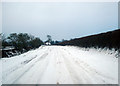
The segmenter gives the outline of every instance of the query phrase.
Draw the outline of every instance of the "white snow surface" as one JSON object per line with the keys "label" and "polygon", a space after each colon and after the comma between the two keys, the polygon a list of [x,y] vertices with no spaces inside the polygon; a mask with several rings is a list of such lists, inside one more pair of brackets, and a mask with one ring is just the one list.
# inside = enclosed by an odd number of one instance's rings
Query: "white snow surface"
{"label": "white snow surface", "polygon": [[32,50],[26,53],[16,56],[9,58],[4,58],[0,59],[0,63],[2,63],[2,73],[0,73],[2,77],[2,84],[118,84],[118,58],[115,57],[115,53],[109,54],[108,55],[108,51],[101,51],[94,49],[84,50],[86,49],[76,47],[68,46],[41,46],[41,47],[35,50]]}

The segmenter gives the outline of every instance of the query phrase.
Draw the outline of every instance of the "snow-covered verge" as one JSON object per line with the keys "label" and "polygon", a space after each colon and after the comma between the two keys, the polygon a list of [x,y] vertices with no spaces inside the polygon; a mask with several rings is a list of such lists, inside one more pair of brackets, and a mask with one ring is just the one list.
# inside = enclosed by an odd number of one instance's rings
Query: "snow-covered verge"
{"label": "snow-covered verge", "polygon": [[120,55],[119,56],[120,53],[119,52],[120,50],[115,50],[113,47],[111,50],[108,48],[107,47],[103,48],[94,48],[96,47],[86,48],[74,46],[68,46],[71,47],[75,48],[85,51],[97,52],[96,51],[103,54],[108,54],[116,57],[117,59]]}
{"label": "snow-covered verge", "polygon": [[82,61],[88,64],[89,64],[89,66],[102,73],[105,75],[110,75],[108,76],[116,78],[116,82],[118,79],[118,58],[116,58],[116,56],[118,53],[118,51],[113,50],[115,49],[110,50],[108,49],[104,49],[98,48],[100,49],[90,48],[82,48],[76,47],[72,46],[74,47],[69,47],[68,49],[66,48],[67,51],[71,53],[75,53],[73,55],[73,57],[77,57]]}
{"label": "snow-covered verge", "polygon": [[41,47],[35,50],[32,50],[23,54],[9,58],[2,58],[0,61],[1,64],[2,62],[2,83],[5,84],[118,84],[118,58],[115,57],[116,53],[115,51],[103,50],[93,49],[93,48],[85,50],[86,49],[70,46],[41,46]]}

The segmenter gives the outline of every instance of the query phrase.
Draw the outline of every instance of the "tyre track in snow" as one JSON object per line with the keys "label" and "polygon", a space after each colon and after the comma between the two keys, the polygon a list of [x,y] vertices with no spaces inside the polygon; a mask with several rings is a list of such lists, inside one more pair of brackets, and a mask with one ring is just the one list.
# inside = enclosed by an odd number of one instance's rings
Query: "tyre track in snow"
{"label": "tyre track in snow", "polygon": [[[26,56],[28,56],[28,54],[31,54],[31,57],[25,60],[18,62],[18,64],[13,66],[13,67],[10,67],[8,70],[5,71],[2,71],[3,72],[3,76],[6,76],[6,77],[11,74],[12,72],[15,72],[17,69],[20,69],[22,67],[28,64],[28,63],[31,62],[32,60],[35,60],[40,58],[37,58],[38,57],[38,54],[36,54],[34,55],[34,53],[30,51],[29,53],[26,54],[26,53],[23,55],[24,58],[26,58]],[[40,49],[44,47],[40,47]],[[3,64],[3,68],[4,68],[4,64]],[[34,52],[37,50],[34,50]],[[47,51],[46,49],[45,51]],[[37,52],[39,52],[38,50]],[[2,77],[4,79],[4,77]],[[31,53],[30,53],[31,52]],[[44,53],[43,53],[44,54]]]}
{"label": "tyre track in snow", "polygon": [[108,76],[107,76],[100,73],[98,72],[100,71],[97,71],[89,66],[88,64],[75,57],[73,57],[75,56],[71,54],[73,53],[71,53],[65,49],[61,48],[61,52],[63,57],[65,61],[65,63],[70,73],[72,78],[73,78],[74,83],[80,84],[91,83],[91,84],[96,82],[96,84],[102,83],[103,84],[112,83],[110,82],[104,81],[107,79],[111,80],[112,82],[113,78]]}
{"label": "tyre track in snow", "polygon": [[[19,66],[14,66],[14,67],[10,69],[8,73],[4,73],[5,76],[7,77],[10,73],[14,72],[23,66],[24,66],[33,60],[38,56],[36,54],[35,56],[29,59],[30,60],[26,60],[22,62],[21,62]],[[3,78],[4,80],[4,77]]]}
{"label": "tyre track in snow", "polygon": [[[62,52],[62,56],[63,56],[64,60],[65,61],[66,67],[68,70],[74,83],[74,84],[84,84],[84,83],[91,83],[91,81],[90,81],[91,79],[90,80],[88,75],[86,75],[86,72],[83,69],[73,62],[73,60],[71,59],[71,55],[69,55],[69,57],[68,56],[66,57],[66,53],[65,52],[61,51]],[[87,76],[87,77],[86,77]],[[85,79],[86,78],[86,79]]]}
{"label": "tyre track in snow", "polygon": [[[10,78],[6,78],[4,79],[3,77],[3,81],[6,81],[2,83],[6,83],[10,81],[10,83],[8,83],[8,84],[12,83],[10,84],[14,84],[15,82],[15,85],[17,81],[21,78],[23,77],[21,76],[23,76],[29,71],[40,61],[40,62],[45,59],[45,58],[48,54],[49,48],[46,50],[45,50],[41,56],[37,55],[34,56],[37,56],[33,58],[25,61],[21,63],[24,64],[19,67],[15,69],[17,70],[15,70],[9,74],[10,75],[6,77],[13,76],[15,76],[15,77],[12,81]],[[16,76],[14,74],[20,71],[21,71],[21,73],[17,75]],[[46,52],[46,53],[45,54],[45,52]]]}
{"label": "tyre track in snow", "polygon": [[[80,60],[80,59],[75,57],[75,55],[73,55],[73,54],[68,51],[70,50],[65,49],[65,50],[68,54],[72,56],[71,60],[72,58],[74,62],[81,67],[87,72],[91,74],[96,74],[102,78],[111,80],[111,81],[115,79],[113,78],[101,73],[102,72],[95,70],[97,69],[93,69],[92,66],[91,68],[89,64],[85,63],[85,62]],[[88,51],[88,53],[89,53],[89,52]],[[104,80],[103,79],[103,81],[104,81]]]}
{"label": "tyre track in snow", "polygon": [[[8,73],[11,73],[2,80],[4,80],[4,84],[41,84],[108,84],[116,80],[112,79],[114,78],[108,76],[101,73],[97,70],[90,66],[90,64],[86,63],[86,61],[81,60],[82,58],[77,58],[74,52],[69,52],[72,50],[68,50],[72,48],[66,47],[68,48],[61,46],[46,46],[43,48],[38,50],[37,53],[28,55],[26,53],[26,56],[30,56],[30,58],[27,57],[25,60],[22,60],[22,64],[20,67],[16,66],[13,67],[19,67],[12,71],[13,72],[9,71]],[[77,54],[79,55],[77,56],[83,56],[81,55]],[[38,53],[41,52],[43,53]]]}
{"label": "tyre track in snow", "polygon": [[56,53],[54,56],[54,57],[56,64],[55,66],[56,70],[56,74],[57,72],[56,77],[57,77],[56,80],[56,84],[69,84],[67,83],[72,84],[74,84],[70,74],[65,63],[64,56],[63,58],[62,53],[59,48],[58,50],[57,48]]}
{"label": "tyre track in snow", "polygon": [[14,84],[15,83],[21,78],[29,71],[40,61],[44,60],[48,54],[49,53],[47,53],[43,54],[40,58],[39,60],[38,58],[38,60],[33,63],[35,64],[33,64],[24,71],[13,83]]}

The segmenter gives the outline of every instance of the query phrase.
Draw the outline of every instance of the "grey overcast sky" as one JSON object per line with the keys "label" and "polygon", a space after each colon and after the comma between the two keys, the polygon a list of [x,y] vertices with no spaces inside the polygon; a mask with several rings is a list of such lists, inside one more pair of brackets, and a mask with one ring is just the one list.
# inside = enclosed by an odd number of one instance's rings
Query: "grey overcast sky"
{"label": "grey overcast sky", "polygon": [[2,7],[2,32],[6,35],[7,35],[11,33],[29,33],[37,37],[39,37],[43,40],[45,41],[47,39],[46,36],[47,34],[51,35],[53,40],[59,40],[66,39],[77,38],[89,35],[95,34],[112,30],[118,29],[118,3],[116,2],[71,2],[45,2],[47,3],[39,2],[3,2]]}

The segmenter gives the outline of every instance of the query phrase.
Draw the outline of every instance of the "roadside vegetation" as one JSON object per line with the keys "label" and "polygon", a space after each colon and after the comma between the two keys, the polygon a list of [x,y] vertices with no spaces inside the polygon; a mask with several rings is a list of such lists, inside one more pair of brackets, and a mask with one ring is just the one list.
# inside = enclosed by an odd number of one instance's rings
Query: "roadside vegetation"
{"label": "roadside vegetation", "polygon": [[25,33],[13,33],[11,34],[7,37],[4,36],[4,34],[0,34],[1,38],[0,39],[0,44],[2,44],[2,46],[0,46],[0,52],[2,52],[2,56],[0,57],[9,57],[21,54],[22,53],[26,52],[32,49],[35,49],[41,46],[42,45],[59,45],[66,46],[64,45],[76,46],[86,48],[98,48],[96,49],[102,48],[102,49],[104,48],[112,50],[113,48],[116,51],[120,52],[120,39],[119,41],[120,33],[120,29],[118,29],[116,30],[107,32],[93,35],[88,36],[80,38],[77,38],[69,40],[64,40],[60,41],[55,40],[57,41],[52,40],[52,39],[51,35],[47,35],[47,40],[43,42],[40,38],[36,37],[35,37],[32,35]]}
{"label": "roadside vegetation", "polygon": [[69,45],[82,47],[87,48],[92,48],[90,47],[99,48],[107,48],[111,49],[114,48],[115,50],[119,50],[120,48],[120,29],[118,29],[116,30],[107,32],[94,35],[92,35],[80,38],[73,39],[68,41],[65,41],[57,44],[62,45]]}
{"label": "roadside vegetation", "polygon": [[[16,34],[18,33],[13,33],[11,34],[7,37],[3,37],[5,36],[1,34],[2,38],[1,42],[2,40],[2,49],[3,53],[2,51],[2,57],[8,56],[6,54],[6,53],[9,54],[11,51],[11,53],[15,53],[16,51],[17,55],[19,52],[20,54],[28,51],[32,49],[36,49],[37,48],[43,44],[44,44],[42,40],[40,38],[36,37],[35,37],[32,35],[30,35],[26,33],[22,33]],[[8,51],[9,53],[7,53]]]}

